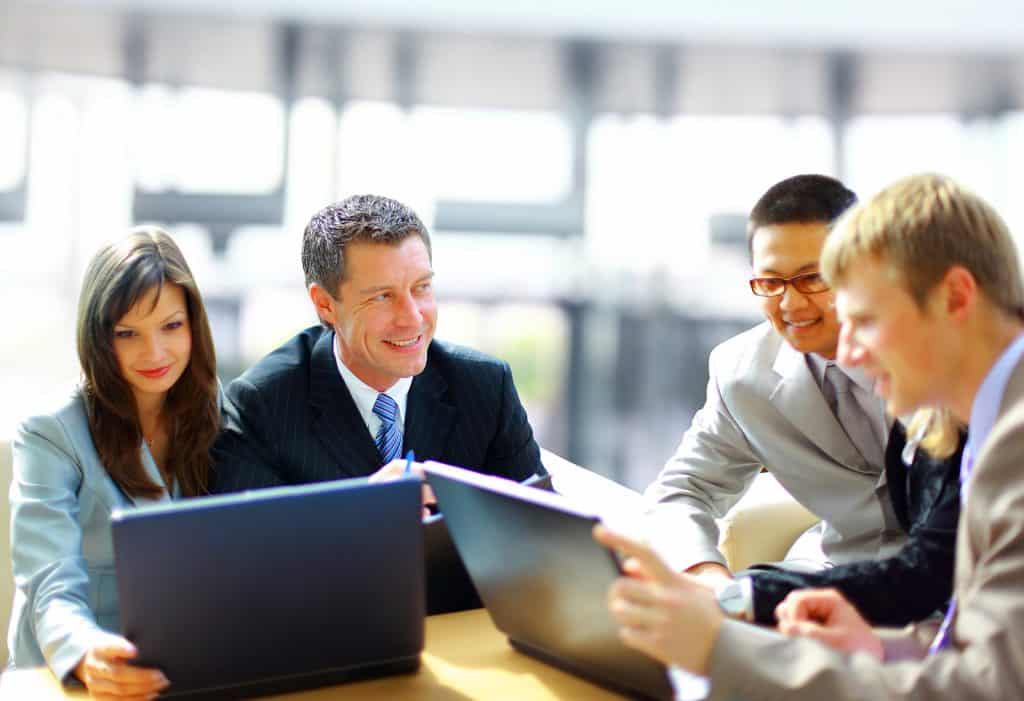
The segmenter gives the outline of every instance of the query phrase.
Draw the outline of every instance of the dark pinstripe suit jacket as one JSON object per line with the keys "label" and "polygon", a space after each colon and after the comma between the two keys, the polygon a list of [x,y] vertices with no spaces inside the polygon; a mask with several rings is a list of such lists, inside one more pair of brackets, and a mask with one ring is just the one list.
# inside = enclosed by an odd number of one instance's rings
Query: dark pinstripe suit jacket
{"label": "dark pinstripe suit jacket", "polygon": [[[334,332],[318,326],[306,329],[254,365],[226,388],[225,428],[215,446],[212,491],[221,492],[370,475],[381,466],[381,457],[337,369],[333,348]],[[413,449],[418,460],[435,460],[521,481],[536,473],[545,474],[526,413],[518,397],[508,365],[475,351],[434,340],[429,348],[426,369],[413,379],[407,402],[403,451]]]}

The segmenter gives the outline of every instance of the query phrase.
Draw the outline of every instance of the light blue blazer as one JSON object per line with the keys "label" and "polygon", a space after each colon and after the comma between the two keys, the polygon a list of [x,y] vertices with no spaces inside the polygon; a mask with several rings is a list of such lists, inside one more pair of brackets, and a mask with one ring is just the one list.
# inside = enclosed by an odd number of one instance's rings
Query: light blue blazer
{"label": "light blue blazer", "polygon": [[[128,497],[109,477],[95,449],[88,426],[84,401],[78,390],[69,401],[54,413],[32,417],[19,426],[13,444],[13,477],[10,490],[11,514],[11,554],[15,589],[8,639],[11,668],[48,665],[58,679],[65,679],[104,631],[119,632],[119,615],[110,524],[111,511],[169,501],[166,491],[158,500]],[[140,446],[144,469],[157,484],[165,484],[145,443]],[[179,494],[176,484],[171,493]]]}

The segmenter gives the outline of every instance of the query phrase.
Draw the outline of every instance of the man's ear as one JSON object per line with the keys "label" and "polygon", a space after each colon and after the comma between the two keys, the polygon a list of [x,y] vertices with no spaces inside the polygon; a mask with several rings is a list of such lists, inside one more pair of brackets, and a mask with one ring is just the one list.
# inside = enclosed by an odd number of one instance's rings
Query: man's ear
{"label": "man's ear", "polygon": [[958,321],[964,321],[974,308],[977,302],[979,293],[977,282],[972,273],[962,266],[954,265],[947,271],[939,285],[943,291],[945,310],[948,315]]}
{"label": "man's ear", "polygon": [[308,292],[310,298],[313,303],[317,314],[320,319],[331,326],[335,326],[337,317],[336,310],[336,304],[339,302],[319,284],[314,282],[309,285]]}

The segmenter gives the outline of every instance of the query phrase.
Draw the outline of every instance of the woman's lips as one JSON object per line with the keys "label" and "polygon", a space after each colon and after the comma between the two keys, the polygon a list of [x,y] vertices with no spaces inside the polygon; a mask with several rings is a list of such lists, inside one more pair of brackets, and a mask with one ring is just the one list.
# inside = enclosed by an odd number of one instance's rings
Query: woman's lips
{"label": "woman's lips", "polygon": [[162,367],[148,370],[138,370],[139,374],[151,379],[159,378],[167,374],[171,366],[167,365]]}

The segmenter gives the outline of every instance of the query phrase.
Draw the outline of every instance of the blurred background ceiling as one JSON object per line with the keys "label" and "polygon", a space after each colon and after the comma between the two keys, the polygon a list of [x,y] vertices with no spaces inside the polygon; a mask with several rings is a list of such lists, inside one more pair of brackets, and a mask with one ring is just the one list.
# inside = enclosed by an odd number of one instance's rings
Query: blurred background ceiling
{"label": "blurred background ceiling", "polygon": [[872,0],[825,2],[814,0],[732,0],[725,2],[678,0],[517,0],[510,2],[478,0],[365,0],[361,2],[330,0],[90,0],[65,0],[45,3],[52,6],[257,18],[267,18],[376,27],[622,40],[715,43],[824,48],[895,48],[914,51],[959,50],[983,52],[1019,51],[1024,42],[1024,23],[1021,19],[1021,4],[1016,0]]}
{"label": "blurred background ceiling", "polygon": [[137,84],[146,82],[280,93],[285,85],[291,97],[320,96],[336,101],[351,99],[390,100],[398,103],[550,110],[570,109],[575,86],[585,79],[596,111],[663,114],[817,114],[840,120],[846,114],[954,113],[967,117],[1002,113],[1024,105],[1024,28],[1019,1],[812,2],[804,0],[722,2],[639,1],[635,2],[525,1],[503,3],[456,0],[333,2],[318,0],[75,0],[5,0],[0,8],[0,65],[31,72],[52,71],[121,78]]}

